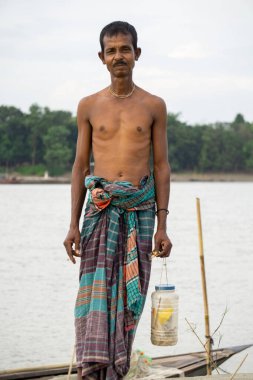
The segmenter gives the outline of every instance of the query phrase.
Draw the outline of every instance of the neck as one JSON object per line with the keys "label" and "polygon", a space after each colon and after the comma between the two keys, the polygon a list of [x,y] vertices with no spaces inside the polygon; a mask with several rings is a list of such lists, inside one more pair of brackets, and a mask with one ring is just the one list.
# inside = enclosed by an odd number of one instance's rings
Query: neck
{"label": "neck", "polygon": [[111,80],[111,88],[116,94],[120,95],[124,95],[128,94],[132,91],[133,87],[133,83],[132,76],[131,77],[129,76],[130,77],[118,78],[112,77]]}

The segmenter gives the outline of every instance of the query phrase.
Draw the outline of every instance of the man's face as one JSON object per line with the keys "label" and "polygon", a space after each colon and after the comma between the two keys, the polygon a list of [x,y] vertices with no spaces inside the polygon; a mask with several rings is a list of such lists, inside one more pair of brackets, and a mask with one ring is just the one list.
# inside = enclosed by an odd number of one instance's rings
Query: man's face
{"label": "man's face", "polygon": [[135,60],[137,60],[141,52],[139,48],[134,50],[132,42],[132,38],[130,34],[125,35],[123,34],[119,34],[111,37],[104,35],[104,51],[99,53],[99,56],[103,63],[106,64],[108,70],[113,76],[118,77],[123,77],[128,75],[133,69],[135,64]]}

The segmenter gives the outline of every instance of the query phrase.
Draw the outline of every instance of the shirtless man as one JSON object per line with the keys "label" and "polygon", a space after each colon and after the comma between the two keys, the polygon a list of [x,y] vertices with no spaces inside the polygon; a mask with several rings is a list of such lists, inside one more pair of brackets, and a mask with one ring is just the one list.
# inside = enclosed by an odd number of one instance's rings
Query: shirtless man
{"label": "shirtless man", "polygon": [[[126,181],[131,183],[135,190],[140,189],[140,180],[144,177],[151,177],[150,163],[151,145],[153,153],[153,173],[155,188],[155,197],[157,221],[157,230],[154,236],[155,252],[157,256],[164,257],[169,256],[172,245],[166,231],[166,222],[170,188],[170,167],[168,161],[168,155],[166,125],[167,115],[165,103],[162,99],[149,93],[133,83],[133,69],[141,54],[141,50],[137,45],[137,35],[134,27],[124,22],[115,22],[106,26],[102,31],[100,37],[101,50],[98,55],[110,74],[111,80],[110,86],[80,100],[77,113],[78,135],[75,161],[73,165],[71,195],[72,203],[70,228],[64,243],[69,259],[76,264],[76,257],[82,256],[82,248],[80,253],[80,239],[79,222],[87,190],[84,186],[84,179],[90,175],[90,162],[91,152],[93,152],[94,162],[94,176],[105,179],[109,183],[120,183]],[[120,378],[120,370],[108,373],[103,369],[99,372],[85,372],[80,366],[78,369],[79,379],[99,379],[115,379]]]}

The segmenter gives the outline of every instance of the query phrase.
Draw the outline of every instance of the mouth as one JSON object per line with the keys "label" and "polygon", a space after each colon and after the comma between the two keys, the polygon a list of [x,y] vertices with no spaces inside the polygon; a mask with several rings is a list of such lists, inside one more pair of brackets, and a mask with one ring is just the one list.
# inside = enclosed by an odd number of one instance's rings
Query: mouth
{"label": "mouth", "polygon": [[117,63],[112,66],[114,67],[126,66],[126,63],[122,62],[121,63]]}

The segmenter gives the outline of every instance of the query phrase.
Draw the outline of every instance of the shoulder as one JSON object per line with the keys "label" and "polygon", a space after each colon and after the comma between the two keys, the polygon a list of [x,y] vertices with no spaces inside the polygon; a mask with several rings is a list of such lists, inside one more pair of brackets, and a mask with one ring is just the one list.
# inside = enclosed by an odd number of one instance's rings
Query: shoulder
{"label": "shoulder", "polygon": [[97,103],[103,97],[106,90],[107,89],[103,89],[103,90],[97,92],[84,97],[80,99],[78,104],[77,111],[77,115],[80,116],[86,117],[89,116],[90,113],[93,108]]}
{"label": "shoulder", "polygon": [[153,108],[152,108],[154,116],[161,116],[159,115],[163,114],[167,116],[167,109],[165,101],[162,98],[155,95],[152,95],[152,102]]}
{"label": "shoulder", "polygon": [[158,114],[164,113],[167,114],[167,110],[165,100],[160,97],[149,92],[140,88],[139,87],[140,94],[143,100],[147,105],[151,111],[154,117],[155,116]]}
{"label": "shoulder", "polygon": [[92,106],[98,99],[102,94],[104,91],[105,90],[101,90],[101,91],[91,94],[80,99],[79,103],[78,104],[78,109],[80,109]]}

